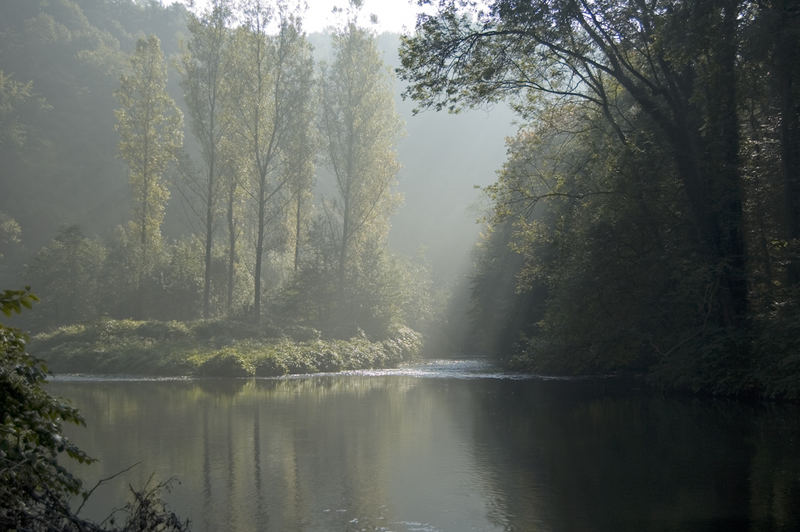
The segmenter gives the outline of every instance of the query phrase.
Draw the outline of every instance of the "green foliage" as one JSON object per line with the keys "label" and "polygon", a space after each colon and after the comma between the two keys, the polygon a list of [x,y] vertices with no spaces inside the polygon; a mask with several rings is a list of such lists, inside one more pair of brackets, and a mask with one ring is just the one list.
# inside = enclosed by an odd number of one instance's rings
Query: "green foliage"
{"label": "green foliage", "polygon": [[23,308],[30,309],[33,303],[39,300],[37,296],[30,291],[30,286],[22,290],[4,290],[0,298],[0,311],[8,317],[15,313],[20,314]]}
{"label": "green foliage", "polygon": [[[667,180],[643,180],[639,172],[645,161],[634,151],[621,144],[600,115],[564,106],[553,110],[540,126],[521,130],[517,137],[509,141],[509,158],[495,185],[487,189],[496,204],[486,240],[479,253],[478,268],[473,283],[475,322],[478,336],[487,335],[484,346],[506,359],[518,351],[513,363],[549,373],[592,373],[644,367],[652,350],[677,342],[676,330],[693,330],[692,306],[701,304],[696,291],[694,265],[677,261],[667,253],[691,254],[693,249],[684,242],[686,221],[672,211],[679,193]],[[648,163],[664,155],[651,148]],[[669,162],[664,160],[662,172],[669,178]]]}
{"label": "green foliage", "polygon": [[333,36],[334,61],[323,71],[321,129],[325,144],[327,164],[333,172],[336,180],[335,195],[329,198],[326,207],[328,223],[333,229],[328,237],[334,240],[338,254],[337,266],[340,276],[359,261],[359,247],[384,238],[388,230],[388,217],[400,199],[393,190],[398,167],[394,148],[402,127],[391,97],[391,80],[378,53],[374,37],[368,31],[351,24]]}
{"label": "green foliage", "polygon": [[14,79],[13,75],[7,74],[0,68],[0,148],[9,145],[19,148],[25,145],[28,135],[29,126],[24,123],[23,115],[32,112],[26,107],[36,106],[40,109],[48,109],[43,99],[35,97],[32,90],[32,82],[22,83]]}
{"label": "green foliage", "polygon": [[[100,277],[106,257],[106,248],[97,241],[85,237],[76,225],[61,230],[51,242],[38,251],[29,264],[27,270],[28,280],[42,293],[46,294],[43,305],[37,309],[34,315],[34,321],[41,324],[63,323],[95,319],[98,314],[100,296],[99,291]],[[64,279],[70,279],[65,284]]]}
{"label": "green foliage", "polygon": [[[141,304],[146,315],[154,319],[171,320],[191,320],[201,317],[203,308],[204,264],[203,243],[198,239],[191,238],[174,241],[162,246],[151,259],[150,270],[137,281],[136,263],[138,255],[135,235],[121,229],[106,251],[106,259],[100,267],[95,282],[100,288],[93,301],[97,313],[88,319],[104,314],[117,318],[130,318]],[[212,258],[210,301],[211,308],[220,311],[224,308],[226,276],[224,260],[219,249],[215,248]],[[47,322],[51,326],[76,321],[63,318],[59,321],[54,319]]]}
{"label": "green foliage", "polygon": [[11,273],[19,268],[23,259],[22,229],[16,220],[4,212],[0,211],[0,280],[9,278]]}
{"label": "green foliage", "polygon": [[[12,114],[6,115],[0,136],[13,133],[17,140],[0,146],[3,163],[3,190],[15,192],[0,196],[0,208],[14,217],[25,230],[27,243],[34,252],[62,225],[79,223],[85,226],[90,223],[95,227],[110,226],[120,221],[114,207],[121,198],[113,191],[121,185],[119,162],[115,160],[115,136],[111,133],[113,126],[113,90],[122,57],[118,40],[89,22],[78,3],[71,0],[55,2],[43,1],[11,0],[0,5],[0,67],[7,83],[18,83],[23,92],[18,91]],[[31,203],[35,197],[36,207]]]}
{"label": "green foliage", "polygon": [[[487,189],[493,203],[487,238],[479,252],[473,290],[476,330],[489,336],[484,346],[517,367],[552,373],[595,373],[646,370],[659,385],[717,394],[761,394],[791,396],[797,371],[791,342],[769,340],[777,328],[793,328],[791,308],[798,280],[795,244],[800,233],[797,180],[800,113],[791,87],[797,78],[797,42],[788,26],[798,16],[783,3],[721,2],[601,2],[577,4],[569,0],[525,3],[494,0],[484,10],[456,1],[441,2],[435,15],[421,17],[417,33],[402,40],[400,76],[410,83],[405,91],[423,107],[455,110],[511,97],[523,118],[536,120],[509,142],[509,158],[496,184]],[[783,83],[778,91],[764,91],[767,77]],[[789,371],[786,379],[776,378],[779,366]],[[762,345],[781,345],[776,353]]]}
{"label": "green foliage", "polygon": [[[28,337],[20,331],[0,325],[0,351],[3,355],[0,370],[0,419],[3,423],[0,427],[0,484],[2,491],[0,498],[4,501],[0,519],[5,526],[36,526],[38,519],[52,519],[64,510],[65,498],[78,492],[81,482],[58,463],[57,458],[62,453],[80,462],[90,462],[90,458],[61,434],[62,422],[84,424],[78,411],[46,393],[43,387],[47,373],[44,363],[26,353]],[[21,290],[5,290],[0,296],[0,309],[6,316],[30,307],[38,298],[27,289]]]}
{"label": "green foliage", "polygon": [[[242,9],[242,25],[234,31],[231,57],[229,61],[227,111],[233,119],[231,140],[227,146],[241,173],[238,183],[245,193],[252,234],[253,318],[260,322],[262,315],[262,298],[268,287],[267,270],[284,251],[289,241],[289,234],[287,206],[292,198],[292,182],[298,178],[293,144],[308,126],[313,66],[310,44],[302,31],[300,18],[283,3],[274,10],[262,2],[244,2]],[[274,23],[279,29],[276,35],[270,35],[269,28]],[[301,142],[296,148],[307,151]]]}
{"label": "green foliage", "polygon": [[[393,190],[398,168],[394,148],[400,129],[400,123],[393,106],[389,76],[378,54],[374,36],[351,24],[333,36],[333,61],[322,72],[320,134],[325,151],[325,161],[335,180],[333,190],[323,201],[323,213],[316,218],[308,234],[308,245],[301,256],[296,246],[294,277],[282,292],[278,308],[306,324],[324,330],[332,336],[346,338],[352,336],[361,328],[373,337],[382,337],[394,321],[404,319],[410,303],[413,283],[406,284],[401,277],[408,271],[385,251],[389,216],[400,198]],[[300,209],[303,193],[295,192],[297,208],[294,231],[297,245],[302,224]],[[310,163],[301,156],[292,166],[301,170]],[[417,308],[418,314],[407,313],[418,316],[425,313],[425,308]],[[309,136],[301,131],[300,140]],[[298,173],[299,179],[309,172]],[[425,303],[419,298],[414,303]]]}
{"label": "green foliage", "polygon": [[64,327],[48,333],[41,333],[34,338],[33,351],[47,360],[50,367],[59,372],[106,374],[226,376],[232,377],[265,376],[394,366],[421,356],[422,336],[407,327],[392,327],[383,342],[371,342],[363,335],[344,340],[321,340],[319,331],[295,325],[282,329],[226,320],[199,321],[194,323],[121,320],[101,320],[90,324]]}
{"label": "green foliage", "polygon": [[[27,353],[28,336],[18,330],[0,325],[0,502],[0,527],[6,530],[43,530],[92,531],[106,530],[103,526],[83,519],[70,506],[71,499],[80,494],[85,502],[94,490],[81,492],[82,483],[58,459],[65,456],[79,463],[91,463],[92,459],[63,434],[63,423],[86,424],[79,412],[60,399],[52,397],[44,388],[48,371],[43,362]],[[169,485],[159,484],[132,491],[134,500],[123,508],[129,517],[118,530],[130,531],[159,530],[187,530],[188,525],[166,509],[159,495]],[[0,295],[0,310],[7,316],[29,307],[39,299],[26,288],[22,290],[4,290]]]}
{"label": "green foliage", "polygon": [[261,327],[250,322],[238,321],[227,319],[212,319],[210,320],[203,320],[194,324],[191,329],[194,335],[200,340],[229,339],[229,341],[235,338],[255,338],[262,334]]}
{"label": "green foliage", "polygon": [[200,144],[205,171],[202,179],[190,172],[189,187],[201,204],[197,211],[204,228],[203,317],[208,320],[211,310],[211,284],[215,219],[223,191],[222,158],[223,139],[231,122],[230,117],[225,114],[226,71],[226,48],[230,40],[228,24],[231,13],[228,5],[224,2],[217,2],[200,18],[190,14],[187,25],[191,38],[186,45],[186,50],[180,62],[181,80],[194,134]]}
{"label": "green foliage", "polygon": [[217,355],[210,358],[201,364],[197,369],[198,374],[205,376],[228,377],[248,377],[256,375],[256,367],[248,360],[237,353],[225,349]]}
{"label": "green foliage", "polygon": [[109,242],[107,255],[100,278],[101,293],[105,296],[98,303],[98,307],[102,310],[102,314],[114,317],[130,317],[146,287],[139,288],[137,272],[138,268],[136,238],[131,227],[118,226]]}
{"label": "green foliage", "polygon": [[[202,243],[196,239],[190,239],[172,243],[166,251],[166,261],[155,268],[150,282],[155,286],[152,302],[157,308],[152,308],[148,311],[148,315],[155,319],[172,319],[185,320],[200,317],[203,307],[203,291],[205,270],[203,261],[204,253]],[[208,274],[212,276],[214,272],[210,270]]]}
{"label": "green foliage", "polygon": [[[346,305],[358,313],[358,318],[339,325],[344,337],[364,328],[377,338],[391,323],[430,314],[423,297],[414,312],[410,300],[424,294],[411,279],[392,282],[417,266],[402,267],[385,251],[388,219],[397,202],[393,188],[398,166],[394,152],[399,123],[393,108],[392,83],[371,33],[352,26],[337,35],[342,56],[329,68],[329,115],[343,128],[348,103],[343,100],[348,75],[362,97],[350,143],[356,150],[349,195],[350,222],[344,224],[340,200],[327,202],[331,217],[323,216],[312,190],[322,138],[321,97],[314,89],[315,72],[311,46],[302,30],[301,14],[288,5],[246,1],[241,19],[230,18],[231,2],[219,0],[204,14],[192,15],[181,4],[166,7],[156,2],[75,0],[11,0],[0,6],[0,155],[4,161],[3,186],[14,193],[0,195],[0,231],[1,277],[31,285],[45,295],[46,303],[22,319],[37,330],[103,317],[193,320],[203,316],[240,317],[260,313],[261,299],[270,310],[289,281],[309,301],[320,288],[326,317],[313,322],[314,328],[340,313],[334,305]],[[341,227],[326,234],[326,244],[336,248],[324,268],[302,271],[323,244],[309,234],[314,217]],[[170,166],[184,133],[178,105],[187,113],[186,129],[195,134],[181,154],[180,180],[170,184]],[[305,309],[279,318],[287,323],[295,318],[310,323]],[[171,65],[163,57],[179,53],[178,60]],[[178,50],[178,33],[187,38]],[[118,205],[132,204],[131,215]]]}
{"label": "green foliage", "polygon": [[[162,482],[154,482],[152,476],[143,488],[139,489],[130,488],[132,499],[119,512],[124,513],[127,517],[123,525],[119,530],[123,532],[146,531],[173,532],[179,532],[191,530],[189,520],[183,520],[176,514],[168,509],[162,497],[162,493],[170,491],[176,480],[172,479]],[[115,517],[110,520],[112,527],[117,522]]]}
{"label": "green foliage", "polygon": [[5,258],[9,248],[13,245],[20,243],[21,233],[21,228],[15,219],[3,212],[0,212],[0,262]]}
{"label": "green foliage", "polygon": [[703,338],[690,338],[684,344],[676,346],[668,353],[663,354],[656,365],[649,370],[648,379],[658,387],[668,389],[690,391],[694,393],[730,396],[735,395],[749,397],[766,394],[768,389],[759,382],[751,353],[751,343],[753,339],[749,333],[743,332],[737,335],[732,335],[729,330],[705,331]]}
{"label": "green foliage", "polygon": [[[6,528],[70,527],[68,498],[79,493],[81,482],[57,461],[60,454],[64,454],[83,464],[92,460],[61,433],[63,422],[84,424],[82,417],[75,409],[47,394],[43,387],[46,379],[46,369],[41,361],[32,357],[26,352],[27,338],[21,331],[0,325],[0,423],[0,498],[3,502],[0,508],[0,525]],[[20,311],[21,307],[29,307],[37,298],[26,289],[21,291],[6,290],[0,296],[0,310],[7,315]]]}
{"label": "green foliage", "polygon": [[122,75],[120,79],[120,88],[114,93],[121,105],[115,112],[116,128],[120,135],[119,152],[128,165],[133,201],[133,218],[130,223],[131,232],[136,235],[136,267],[138,287],[141,291],[143,277],[152,270],[153,258],[161,245],[161,227],[169,192],[162,180],[168,164],[174,160],[183,140],[182,114],[166,91],[167,71],[159,39],[153,35],[137,42],[136,50],[130,58],[130,72]]}
{"label": "green foliage", "polygon": [[753,374],[758,386],[770,398],[788,398],[795,401],[800,400],[800,379],[796,376],[800,375],[800,309],[795,295],[792,301],[774,309],[770,314],[759,317],[755,338],[755,356],[752,364],[755,368]]}
{"label": "green foliage", "polygon": [[436,316],[435,299],[430,272],[421,256],[410,259],[391,254],[375,242],[363,244],[360,249],[360,257],[352,259],[342,282],[337,270],[337,256],[334,242],[318,231],[321,224],[317,223],[316,230],[312,230],[309,252],[301,262],[298,272],[280,293],[275,304],[276,314],[290,317],[302,324],[322,331],[330,337],[348,338],[363,330],[370,338],[385,338],[398,323],[406,324],[428,336]]}

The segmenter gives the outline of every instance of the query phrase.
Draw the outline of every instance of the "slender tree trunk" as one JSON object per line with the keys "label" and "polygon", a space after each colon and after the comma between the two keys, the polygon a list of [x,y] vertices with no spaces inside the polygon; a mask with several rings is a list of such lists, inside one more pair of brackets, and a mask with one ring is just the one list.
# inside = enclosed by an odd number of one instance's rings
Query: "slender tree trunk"
{"label": "slender tree trunk", "polygon": [[[346,120],[347,128],[347,160],[344,179],[340,184],[343,202],[341,243],[339,251],[338,276],[338,322],[343,325],[352,318],[352,308],[348,308],[347,299],[348,291],[346,285],[345,272],[346,268],[348,247],[351,239],[352,210],[352,200],[351,193],[353,189],[354,173],[354,119],[352,115],[354,111],[352,91],[352,87],[348,86],[348,94],[347,101],[350,107]],[[352,46],[352,42],[348,40],[348,47]]]}
{"label": "slender tree trunk", "polygon": [[147,221],[148,193],[150,185],[148,176],[149,144],[149,137],[145,136],[144,142],[143,173],[143,187],[142,193],[141,204],[140,232],[141,262],[138,269],[136,306],[136,317],[142,319],[144,315],[144,275],[147,269]]}
{"label": "slender tree trunk", "polygon": [[215,178],[215,154],[212,146],[209,162],[206,204],[205,250],[204,271],[203,312],[203,318],[208,320],[210,313],[210,296],[212,257],[213,234],[214,198]]}
{"label": "slender tree trunk", "polygon": [[349,232],[349,198],[345,197],[344,200],[345,205],[343,214],[342,237],[339,249],[338,268],[338,278],[340,290],[344,289],[346,263],[347,259],[347,251],[348,241],[350,237]]}
{"label": "slender tree trunk", "polygon": [[302,191],[298,189],[295,222],[295,238],[294,261],[294,271],[297,272],[299,267],[300,241],[301,231],[301,213],[302,195]]}
{"label": "slender tree trunk", "polygon": [[255,251],[256,255],[256,259],[254,275],[254,319],[257,324],[261,319],[261,278],[262,258],[264,249],[265,215],[265,200],[266,176],[262,174],[259,187],[258,214],[258,219],[257,238]]}
{"label": "slender tree trunk", "polygon": [[350,292],[346,277],[346,272],[348,257],[348,248],[351,237],[351,223],[350,200],[349,195],[345,195],[344,202],[342,229],[342,238],[338,252],[337,279],[337,299],[335,307],[335,316],[334,320],[337,327],[341,327],[341,332],[347,334],[351,333],[348,329],[353,318],[352,314],[353,310],[349,300]]}
{"label": "slender tree trunk", "polygon": [[235,278],[236,244],[237,239],[235,221],[234,210],[236,191],[236,186],[233,182],[229,187],[228,191],[227,206],[228,244],[227,290],[226,293],[226,313],[230,315],[233,304],[233,295]]}

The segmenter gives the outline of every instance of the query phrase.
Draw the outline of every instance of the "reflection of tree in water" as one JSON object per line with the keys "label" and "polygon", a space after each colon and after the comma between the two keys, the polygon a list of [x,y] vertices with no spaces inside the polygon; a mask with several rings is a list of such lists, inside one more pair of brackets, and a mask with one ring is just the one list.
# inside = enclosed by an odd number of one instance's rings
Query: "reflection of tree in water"
{"label": "reflection of tree in water", "polygon": [[232,397],[237,395],[243,392],[248,382],[248,379],[220,378],[206,378],[202,379],[198,379],[194,382],[200,391],[212,396],[221,395]]}
{"label": "reflection of tree in water", "polygon": [[371,521],[379,525],[383,516],[375,513],[387,500],[384,490],[394,435],[403,431],[420,413],[404,410],[400,396],[414,387],[410,380],[392,379],[392,394],[386,394],[386,380],[353,376],[345,378],[227,379],[162,382],[58,383],[59,393],[70,397],[87,416],[89,429],[75,431],[78,442],[92,441],[85,448],[96,457],[111,455],[86,474],[89,482],[121,469],[121,457],[135,457],[143,463],[127,479],[107,488],[109,499],[116,490],[124,497],[127,483],[139,484],[153,472],[160,476],[177,475],[183,484],[167,498],[174,508],[191,508],[195,525],[209,530],[223,526],[241,529],[293,529],[302,525],[324,522],[337,529],[346,529],[357,515],[363,528]]}
{"label": "reflection of tree in water", "polygon": [[[228,466],[221,474],[227,483],[220,488],[229,496],[227,506],[233,509],[239,527],[243,529],[268,525],[270,529],[290,529],[306,521],[323,506],[335,509],[346,508],[351,512],[358,500],[380,496],[381,479],[372,470],[366,473],[359,468],[361,462],[371,463],[381,457],[362,455],[380,452],[382,431],[374,425],[376,420],[371,411],[380,407],[381,394],[374,395],[380,388],[366,382],[336,383],[322,379],[289,379],[285,380],[249,380],[240,393],[232,397],[210,394],[200,400],[199,408],[211,408],[220,401],[231,402],[224,406],[227,416],[212,416],[212,432],[229,435],[225,448]],[[337,500],[318,501],[320,493],[340,495]],[[354,429],[347,432],[341,431],[343,424]],[[218,460],[211,458],[212,467]],[[220,482],[219,471],[214,477]]]}
{"label": "reflection of tree in water", "polygon": [[800,422],[786,423],[791,409],[777,408],[777,412],[735,403],[682,400],[612,392],[604,384],[580,383],[521,383],[510,386],[487,382],[488,392],[476,394],[474,436],[477,461],[496,474],[491,477],[497,506],[493,521],[511,529],[526,529],[536,525],[555,530],[721,530],[787,530],[800,524],[796,503],[800,490],[800,456],[786,446],[800,438]]}
{"label": "reflection of tree in water", "polygon": [[790,530],[800,523],[794,503],[800,495],[800,460],[794,447],[800,436],[800,424],[791,408],[749,406],[736,403],[668,399],[619,391],[607,382],[596,383],[438,379],[391,377],[342,376],[221,381],[54,383],[54,393],[72,398],[87,418],[89,429],[73,429],[75,442],[103,461],[81,476],[102,478],[142,459],[129,478],[108,487],[96,506],[125,497],[127,483],[142,484],[152,472],[163,479],[176,474],[183,483],[167,498],[172,507],[191,518],[196,529],[344,530],[409,529],[414,521],[441,530],[714,530]]}
{"label": "reflection of tree in water", "polygon": [[757,442],[751,468],[750,501],[751,511],[756,521],[770,525],[764,530],[788,530],[800,528],[800,459],[798,455],[798,441],[800,441],[800,418],[795,411],[782,407],[771,406],[766,408],[754,423],[752,439]]}

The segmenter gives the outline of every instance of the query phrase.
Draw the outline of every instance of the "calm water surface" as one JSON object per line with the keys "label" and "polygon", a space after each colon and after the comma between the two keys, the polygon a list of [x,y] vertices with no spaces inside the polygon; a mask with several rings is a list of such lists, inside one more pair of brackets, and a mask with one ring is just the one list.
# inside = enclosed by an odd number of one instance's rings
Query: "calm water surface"
{"label": "calm water surface", "polygon": [[98,489],[85,513],[99,520],[125,500],[128,483],[141,487],[152,474],[161,480],[174,476],[181,480],[166,497],[171,509],[190,519],[194,530],[423,531],[767,531],[800,530],[800,418],[797,406],[744,404],[738,402],[669,398],[645,394],[615,380],[553,380],[497,374],[483,363],[472,361],[437,361],[401,369],[275,379],[227,380],[103,380],[62,378],[48,384],[52,393],[69,399],[83,412],[89,428],[68,428],[71,437],[100,462],[75,469],[90,485],[139,461],[138,467]]}

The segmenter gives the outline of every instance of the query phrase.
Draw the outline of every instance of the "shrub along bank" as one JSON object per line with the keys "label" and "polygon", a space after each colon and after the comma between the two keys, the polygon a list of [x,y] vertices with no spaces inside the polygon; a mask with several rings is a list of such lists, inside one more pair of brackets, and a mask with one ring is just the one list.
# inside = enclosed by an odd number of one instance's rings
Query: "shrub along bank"
{"label": "shrub along bank", "polygon": [[419,357],[422,346],[421,335],[406,327],[395,327],[384,341],[372,341],[362,335],[347,340],[335,339],[322,339],[320,333],[314,329],[296,326],[281,329],[274,327],[258,328],[249,324],[230,321],[170,322],[105,319],[90,323],[66,326],[34,337],[30,348],[32,353],[46,362],[50,371],[57,373],[114,374],[163,376],[183,375],[232,377],[265,376],[390,367]]}

